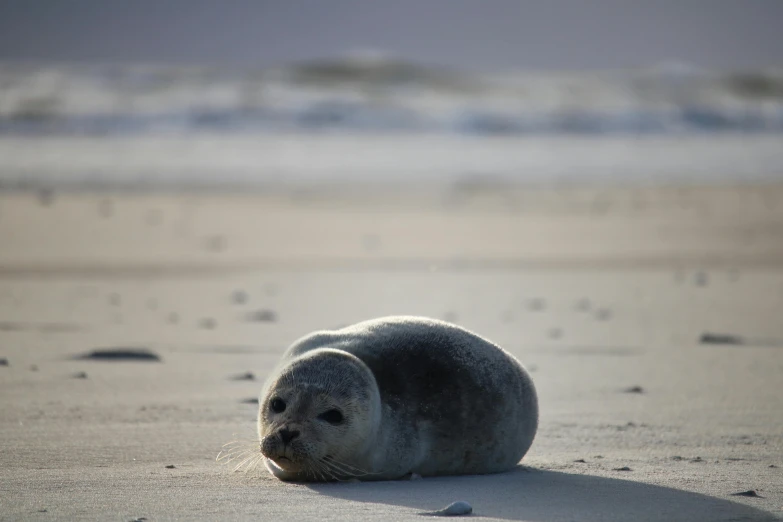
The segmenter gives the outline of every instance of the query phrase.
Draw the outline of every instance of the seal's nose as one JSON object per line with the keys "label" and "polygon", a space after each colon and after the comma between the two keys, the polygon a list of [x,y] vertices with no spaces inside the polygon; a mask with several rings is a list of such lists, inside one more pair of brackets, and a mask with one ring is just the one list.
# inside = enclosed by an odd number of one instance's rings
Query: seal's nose
{"label": "seal's nose", "polygon": [[292,440],[297,437],[301,433],[297,430],[292,431],[284,428],[279,431],[280,438],[284,444],[288,444]]}

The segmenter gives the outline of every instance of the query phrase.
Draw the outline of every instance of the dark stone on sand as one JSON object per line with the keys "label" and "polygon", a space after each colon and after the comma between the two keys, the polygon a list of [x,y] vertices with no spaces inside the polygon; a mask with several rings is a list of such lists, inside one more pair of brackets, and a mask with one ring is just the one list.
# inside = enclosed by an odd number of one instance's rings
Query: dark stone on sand
{"label": "dark stone on sand", "polygon": [[97,349],[85,354],[75,357],[75,359],[119,362],[130,361],[156,362],[161,360],[157,354],[146,349],[140,348],[109,348],[105,349]]}
{"label": "dark stone on sand", "polygon": [[168,465],[164,467],[167,469],[174,469],[176,468],[175,465]]}
{"label": "dark stone on sand", "polygon": [[612,310],[607,308],[602,308],[595,311],[595,318],[600,321],[603,321],[611,319],[612,315]]}
{"label": "dark stone on sand", "polygon": [[255,380],[255,375],[251,372],[247,372],[233,376],[229,379],[239,381],[251,381]]}
{"label": "dark stone on sand", "polygon": [[10,366],[9,362],[7,358],[0,358],[0,366]]}
{"label": "dark stone on sand", "polygon": [[219,235],[214,235],[206,238],[205,243],[205,247],[208,251],[213,252],[221,252],[225,250],[227,242],[225,236]]}
{"label": "dark stone on sand", "polygon": [[262,309],[264,310],[259,310],[248,313],[246,317],[248,322],[275,322],[277,319],[277,315],[275,311],[267,309]]}
{"label": "dark stone on sand", "polygon": [[259,399],[257,398],[248,398],[240,401],[240,403],[245,404],[259,404]]}
{"label": "dark stone on sand", "polygon": [[777,466],[773,464],[772,464],[767,467],[772,468],[776,468],[779,466]]}
{"label": "dark stone on sand", "polygon": [[743,338],[739,336],[730,334],[719,334],[706,332],[701,335],[700,339],[700,343],[703,344],[730,345],[742,345],[746,343]]}
{"label": "dark stone on sand", "polygon": [[644,391],[643,387],[636,385],[624,389],[623,392],[626,393],[642,394],[645,392]]}
{"label": "dark stone on sand", "polygon": [[708,286],[709,280],[708,274],[700,271],[694,275],[694,282],[696,286],[704,287]]}
{"label": "dark stone on sand", "polygon": [[98,202],[98,213],[101,217],[106,218],[110,218],[113,214],[114,208],[114,204],[112,200],[108,199],[103,199]]}
{"label": "dark stone on sand", "polygon": [[694,458],[689,460],[689,462],[694,463],[702,463],[707,462],[700,457],[701,456],[697,456]]}
{"label": "dark stone on sand", "polygon": [[586,460],[584,459],[577,459],[572,462],[579,463],[586,463]]}
{"label": "dark stone on sand", "polygon": [[749,490],[741,492],[733,493],[732,492],[731,496],[755,497],[756,498],[766,498],[756,494],[758,493],[754,490]]}
{"label": "dark stone on sand", "polygon": [[575,305],[575,309],[578,311],[585,312],[589,311],[591,307],[591,303],[589,299],[585,298],[582,298],[577,301]]}
{"label": "dark stone on sand", "polygon": [[215,319],[211,318],[203,318],[198,323],[200,328],[207,329],[214,329],[217,325],[217,323]]}
{"label": "dark stone on sand", "polygon": [[626,466],[618,468],[613,468],[613,471],[623,471],[625,472],[632,471],[632,469],[630,467]]}
{"label": "dark stone on sand", "polygon": [[248,300],[248,293],[242,290],[237,290],[232,293],[232,301],[236,304],[245,304]]}
{"label": "dark stone on sand", "polygon": [[54,191],[49,188],[42,188],[37,191],[37,198],[40,205],[45,206],[49,206],[53,203],[54,199]]}
{"label": "dark stone on sand", "polygon": [[72,374],[72,378],[77,379],[87,379],[88,377],[87,373],[83,371],[79,372],[75,372],[77,373]]}

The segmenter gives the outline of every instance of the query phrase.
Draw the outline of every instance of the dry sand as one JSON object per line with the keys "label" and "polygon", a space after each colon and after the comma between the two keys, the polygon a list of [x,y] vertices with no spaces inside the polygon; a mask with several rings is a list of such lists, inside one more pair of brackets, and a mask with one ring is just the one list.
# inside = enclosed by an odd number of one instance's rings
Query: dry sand
{"label": "dry sand", "polygon": [[[0,368],[0,517],[4,520],[232,520],[420,520],[420,515],[461,499],[472,504],[475,516],[499,520],[563,521],[694,520],[775,520],[783,509],[783,186],[641,189],[520,189],[466,184],[449,189],[281,190],[247,194],[0,193],[0,357],[8,362]],[[430,478],[414,481],[301,485],[281,483],[259,468],[239,473],[214,461],[223,444],[235,438],[252,440],[259,383],[289,342],[308,331],[398,312],[453,320],[502,344],[530,368],[540,394],[541,424],[535,443],[517,471],[493,476]],[[162,357],[158,362],[112,362],[72,359],[95,348],[147,348]],[[702,344],[704,332],[743,336],[744,344]],[[233,380],[249,370],[257,380]],[[733,496],[752,489],[758,496]]]}

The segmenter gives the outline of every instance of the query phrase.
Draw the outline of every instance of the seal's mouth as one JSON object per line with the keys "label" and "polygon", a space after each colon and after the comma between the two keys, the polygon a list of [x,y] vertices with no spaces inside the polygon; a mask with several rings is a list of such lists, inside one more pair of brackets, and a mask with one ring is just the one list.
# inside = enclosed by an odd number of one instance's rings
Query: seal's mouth
{"label": "seal's mouth", "polygon": [[297,464],[288,457],[284,456],[277,456],[270,459],[280,468],[286,471],[296,471],[298,468]]}

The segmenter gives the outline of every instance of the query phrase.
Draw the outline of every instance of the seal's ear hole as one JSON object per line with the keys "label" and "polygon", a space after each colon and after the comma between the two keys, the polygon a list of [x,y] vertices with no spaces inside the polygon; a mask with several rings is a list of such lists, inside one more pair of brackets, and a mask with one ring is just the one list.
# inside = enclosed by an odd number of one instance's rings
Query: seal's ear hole
{"label": "seal's ear hole", "polygon": [[270,407],[273,412],[278,413],[282,413],[286,409],[286,405],[284,401],[278,397],[274,397],[270,403]]}
{"label": "seal's ear hole", "polygon": [[340,411],[336,409],[332,409],[325,412],[321,414],[318,418],[327,422],[331,424],[338,424],[342,423],[344,419],[343,415]]}

